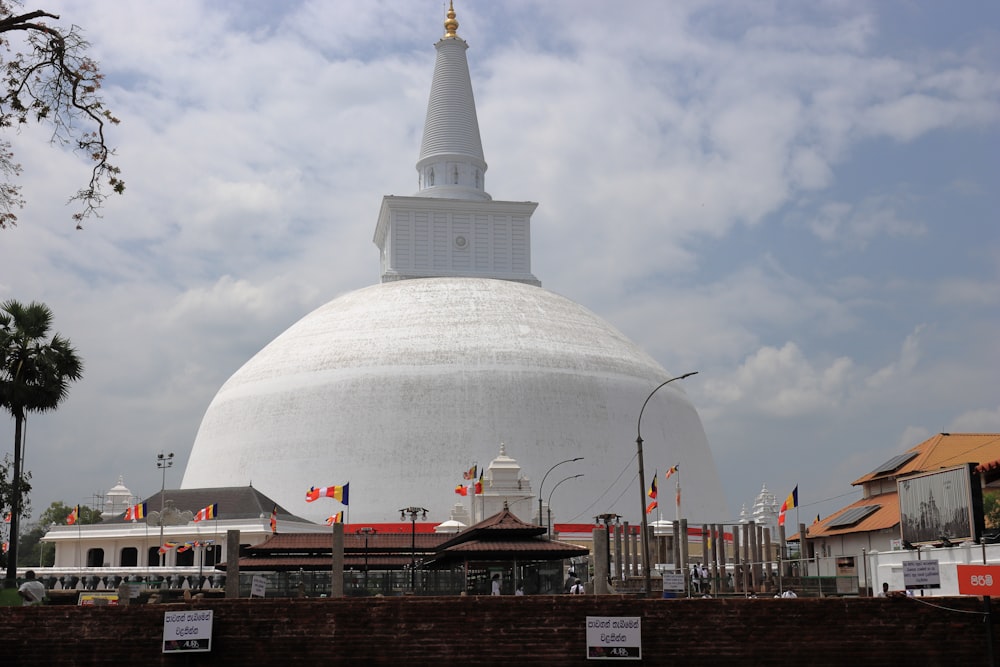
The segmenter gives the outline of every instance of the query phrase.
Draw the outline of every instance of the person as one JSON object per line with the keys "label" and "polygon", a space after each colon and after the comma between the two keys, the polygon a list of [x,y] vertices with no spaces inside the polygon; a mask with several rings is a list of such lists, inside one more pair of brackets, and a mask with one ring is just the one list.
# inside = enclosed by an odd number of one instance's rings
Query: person
{"label": "person", "polygon": [[889,586],[888,582],[883,582],[882,585],[882,590],[878,595],[878,597],[888,597],[889,590]]}
{"label": "person", "polygon": [[570,594],[584,594],[584,587],[580,579],[577,578],[574,583],[570,590]]}
{"label": "person", "polygon": [[523,585],[519,585],[516,589],[515,592],[515,596],[523,596],[524,592]]}
{"label": "person", "polygon": [[500,589],[500,574],[494,574],[492,578],[492,584],[491,595],[495,596],[499,596],[501,594]]}
{"label": "person", "polygon": [[790,588],[785,590],[782,594],[783,599],[784,598],[796,598],[797,596],[795,592]]}
{"label": "person", "polygon": [[564,593],[570,593],[570,589],[574,584],[577,578],[575,571],[571,569],[568,573],[567,579],[564,583]]}
{"label": "person", "polygon": [[45,586],[35,578],[35,572],[29,569],[25,575],[26,581],[19,587],[18,593],[23,600],[24,606],[41,604],[45,596]]}

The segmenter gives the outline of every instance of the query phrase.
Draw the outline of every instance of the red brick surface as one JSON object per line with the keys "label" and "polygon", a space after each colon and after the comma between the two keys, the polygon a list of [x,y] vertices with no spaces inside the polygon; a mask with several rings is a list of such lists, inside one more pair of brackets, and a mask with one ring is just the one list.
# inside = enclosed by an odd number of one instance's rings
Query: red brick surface
{"label": "red brick surface", "polygon": [[[0,664],[11,667],[33,665],[201,665],[251,667],[266,665],[433,665],[437,666],[542,665],[549,667],[607,663],[585,659],[586,616],[639,616],[642,621],[642,663],[649,665],[849,665],[853,667],[896,665],[987,665],[987,639],[980,598],[924,598],[935,606],[911,598],[695,599],[665,600],[615,596],[525,596],[521,597],[440,597],[344,599],[205,600],[197,603],[111,607],[44,606],[0,608]],[[190,609],[214,609],[213,646],[211,653],[164,655],[161,651],[164,612]]]}

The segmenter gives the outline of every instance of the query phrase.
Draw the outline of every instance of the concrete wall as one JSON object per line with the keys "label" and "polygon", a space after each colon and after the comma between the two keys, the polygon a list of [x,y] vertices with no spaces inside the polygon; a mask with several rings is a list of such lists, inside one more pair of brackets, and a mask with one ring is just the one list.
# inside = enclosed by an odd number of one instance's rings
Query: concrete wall
{"label": "concrete wall", "polygon": [[[117,607],[46,606],[0,608],[0,664],[11,667],[25,665],[205,665],[226,666],[311,664],[338,665],[477,665],[594,665],[585,658],[586,616],[639,616],[642,620],[643,664],[712,665],[723,664],[802,665],[986,665],[986,628],[979,613],[983,602],[977,598],[935,598],[936,608],[907,598],[745,599],[644,600],[625,596],[564,596],[328,599],[206,600],[195,603]],[[166,656],[161,652],[164,612],[206,608],[214,611],[213,652]]]}

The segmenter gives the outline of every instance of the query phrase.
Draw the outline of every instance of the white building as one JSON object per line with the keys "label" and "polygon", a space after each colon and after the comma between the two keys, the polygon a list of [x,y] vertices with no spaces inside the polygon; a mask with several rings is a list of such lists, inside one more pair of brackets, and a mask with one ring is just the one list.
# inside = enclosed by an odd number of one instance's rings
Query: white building
{"label": "white building", "polygon": [[[560,515],[572,517],[614,512],[638,520],[641,509],[634,493],[605,493],[633,463],[639,409],[652,390],[673,375],[606,321],[571,300],[541,288],[531,268],[531,220],[535,202],[494,200],[485,188],[485,162],[466,54],[467,45],[451,10],[439,42],[422,143],[416,166],[418,191],[409,196],[384,196],[374,230],[382,283],[340,296],[302,318],[248,361],[219,390],[204,415],[181,483],[184,489],[260,484],[294,514],[321,522],[324,510],[305,504],[303,492],[311,486],[350,484],[352,521],[387,521],[404,506],[426,506],[433,521],[447,520],[462,471],[496,452],[500,443],[517,452],[520,463],[537,480],[559,461],[583,456],[573,471],[585,474],[586,484],[564,484],[557,497]],[[713,521],[727,512],[724,493],[699,415],[678,381],[660,390],[642,413],[646,467],[663,469],[680,463],[686,482],[684,512],[693,522]]]}

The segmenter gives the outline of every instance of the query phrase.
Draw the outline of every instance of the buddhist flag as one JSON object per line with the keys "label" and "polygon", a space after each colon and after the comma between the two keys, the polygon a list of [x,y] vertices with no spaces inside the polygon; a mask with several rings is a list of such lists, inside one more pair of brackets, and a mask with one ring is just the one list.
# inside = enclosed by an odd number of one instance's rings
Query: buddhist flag
{"label": "buddhist flag", "polygon": [[657,501],[653,500],[646,508],[646,514],[652,513],[651,512],[655,509],[656,509],[658,505]]}
{"label": "buddhist flag", "polygon": [[675,465],[670,468],[666,471],[664,479],[666,480],[670,478],[675,473],[679,472],[679,465]]}
{"label": "buddhist flag", "polygon": [[475,494],[483,494],[483,474],[481,471],[479,477],[475,484],[474,491]]}
{"label": "buddhist flag", "polygon": [[9,548],[9,543],[5,541],[5,542],[2,543],[2,553],[7,553]]}
{"label": "buddhist flag", "polygon": [[66,519],[67,525],[74,525],[78,521],[79,517],[79,505],[76,505]]}
{"label": "buddhist flag", "polygon": [[177,548],[177,553],[182,553],[190,549],[195,544],[192,542],[185,542],[185,543]]}
{"label": "buddhist flag", "polygon": [[194,517],[194,522],[198,522],[204,520],[214,519],[217,518],[218,512],[218,504],[216,503],[208,506],[200,510]]}
{"label": "buddhist flag", "polygon": [[455,493],[462,496],[468,496],[468,488],[464,485],[457,485],[455,489]]}
{"label": "buddhist flag", "polygon": [[463,473],[463,479],[468,480],[475,480],[477,473],[477,467],[478,466],[474,465],[467,471]]}
{"label": "buddhist flag", "polygon": [[820,522],[821,520],[820,516],[818,513],[815,518],[813,523],[815,524]]}
{"label": "buddhist flag", "polygon": [[147,503],[140,503],[128,508],[125,513],[124,518],[127,521],[144,519],[147,514]]}
{"label": "buddhist flag", "polygon": [[798,506],[798,487],[796,486],[786,499],[782,505],[779,512],[778,523],[779,526],[783,526],[785,522],[785,515],[787,510],[794,508]]}
{"label": "buddhist flag", "polygon": [[336,523],[343,523],[344,515],[344,511],[339,512],[330,516],[326,520],[326,525],[332,525]]}
{"label": "buddhist flag", "polygon": [[[654,476],[647,494],[649,497],[655,500],[657,497],[658,488],[657,490],[657,476],[654,472]],[[647,509],[647,513],[649,513],[650,509]]]}
{"label": "buddhist flag", "polygon": [[12,516],[11,512],[7,512],[4,517],[4,523],[11,523]]}
{"label": "buddhist flag", "polygon": [[270,518],[270,527],[272,534],[277,534],[277,513],[278,509],[276,505],[274,505]]}
{"label": "buddhist flag", "polygon": [[166,542],[160,546],[158,550],[158,554],[164,554],[177,547],[177,542]]}
{"label": "buddhist flag", "polygon": [[319,487],[311,487],[306,494],[306,502],[312,502],[321,497],[329,497],[339,501],[344,505],[348,505],[349,491],[349,483],[341,486]]}

